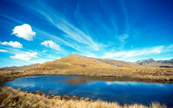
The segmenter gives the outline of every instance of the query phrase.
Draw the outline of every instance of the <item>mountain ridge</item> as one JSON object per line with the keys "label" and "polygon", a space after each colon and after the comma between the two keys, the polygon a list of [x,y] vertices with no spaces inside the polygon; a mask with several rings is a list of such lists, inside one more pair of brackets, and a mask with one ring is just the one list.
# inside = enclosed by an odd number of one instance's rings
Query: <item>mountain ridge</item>
{"label": "mountain ridge", "polygon": [[173,64],[173,58],[169,60],[155,60],[152,58],[148,58],[150,59],[140,60],[136,61],[136,63],[140,65],[144,65],[155,62],[156,63],[170,64]]}

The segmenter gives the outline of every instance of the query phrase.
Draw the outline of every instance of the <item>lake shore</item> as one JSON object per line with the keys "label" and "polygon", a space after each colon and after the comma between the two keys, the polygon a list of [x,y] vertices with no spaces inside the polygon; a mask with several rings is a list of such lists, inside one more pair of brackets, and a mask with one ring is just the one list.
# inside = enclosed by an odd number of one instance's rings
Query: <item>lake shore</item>
{"label": "lake shore", "polygon": [[[1,76],[0,83],[2,86],[5,82],[13,80],[17,78],[23,77],[34,76],[38,76],[53,75],[59,75],[57,74],[30,74],[26,72],[25,74],[22,70],[2,70],[1,69],[0,78]],[[117,78],[115,77],[107,76],[105,77],[104,77],[106,81],[112,81],[111,77],[112,78],[116,78],[116,80],[121,81],[133,81],[137,82],[137,81],[141,82],[156,83],[168,83],[172,84],[173,83],[172,81],[162,80],[150,80],[146,79],[148,80],[142,79],[144,80],[140,79],[136,80],[137,79],[130,79],[126,77],[122,78],[121,77]],[[109,104],[115,104],[117,108],[125,108],[123,107],[127,108],[127,106],[129,107],[128,108],[136,106],[135,108],[137,107],[146,108],[147,106],[135,104],[133,105],[129,105],[122,106],[116,103],[109,103],[102,101],[87,102],[79,101],[81,100],[73,101],[75,100],[70,100],[70,102],[78,104],[93,104],[94,106],[94,103],[100,105],[100,104],[102,105],[103,104],[108,105],[107,108],[109,108]],[[157,103],[153,103],[152,105],[157,106],[161,108],[166,108],[166,106],[163,107],[163,106]],[[99,76],[92,76],[94,80],[95,77],[99,78],[97,77]],[[20,91],[18,91],[24,93],[26,92]],[[40,101],[43,101],[41,100],[37,101],[40,103]],[[149,107],[153,108],[155,107],[151,106]],[[38,94],[33,94],[33,96],[36,95]],[[7,94],[7,95],[11,95],[9,94],[11,93]],[[59,74],[62,75],[64,74]],[[68,101],[69,103],[69,100]]]}
{"label": "lake shore", "polygon": [[100,76],[103,80],[103,78],[107,81],[127,81],[138,82],[155,83],[164,83],[173,84],[173,80],[172,75],[167,78],[166,80],[165,76],[161,77],[163,76],[154,76],[156,77],[152,76],[155,78],[149,77],[144,77],[140,76],[136,77],[127,76],[121,75],[123,76],[106,75],[98,75],[82,74],[77,74],[77,72],[73,73],[74,72],[66,72],[62,73],[58,72],[39,72],[41,71],[34,72],[26,71],[18,69],[14,70],[15,69],[0,69],[0,86],[2,86],[5,82],[14,80],[14,79],[22,77],[35,76],[58,75],[73,75],[86,76],[99,78]]}
{"label": "lake shore", "polygon": [[32,92],[26,92],[10,88],[11,87],[4,87],[0,89],[0,107],[20,107],[24,108],[28,107],[33,108],[70,108],[149,108],[167,108],[167,106],[159,104],[160,103],[153,103],[149,106],[147,106],[140,104],[126,105],[128,104],[122,105],[117,104],[119,103],[114,102],[110,103],[111,102],[107,102],[96,100],[98,101],[93,101],[88,98],[82,99],[72,98],[66,98],[69,96],[64,97],[56,96],[46,95],[43,93],[39,92],[35,92],[31,93]]}

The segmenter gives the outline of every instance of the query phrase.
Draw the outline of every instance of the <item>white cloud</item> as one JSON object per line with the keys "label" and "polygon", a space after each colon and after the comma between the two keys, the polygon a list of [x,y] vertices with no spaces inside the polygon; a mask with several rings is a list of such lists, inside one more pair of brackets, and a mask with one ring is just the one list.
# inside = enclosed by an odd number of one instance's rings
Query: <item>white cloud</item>
{"label": "white cloud", "polygon": [[138,56],[142,55],[153,54],[158,54],[162,52],[163,52],[163,48],[165,48],[163,46],[160,46],[156,47],[148,48],[136,50],[127,51],[117,52],[109,53],[109,52],[104,54],[103,58],[112,58],[117,57],[126,58]]}
{"label": "white cloud", "polygon": [[52,49],[59,50],[60,50],[60,46],[54,42],[50,40],[48,40],[41,43],[41,45],[43,45]]}
{"label": "white cloud", "polygon": [[6,50],[0,49],[0,52],[9,52]]}
{"label": "white cloud", "polygon": [[102,58],[112,58],[121,56],[127,52],[117,52],[115,53],[105,53],[104,57]]}
{"label": "white cloud", "polygon": [[14,34],[18,37],[26,39],[24,40],[32,41],[34,36],[36,35],[36,33],[32,31],[32,30],[31,26],[27,24],[22,24],[24,25],[17,26],[13,29],[13,33],[11,34]]}
{"label": "white cloud", "polygon": [[15,48],[22,48],[23,47],[21,43],[16,41],[12,42],[14,41],[6,42],[7,41],[3,42],[0,42],[0,44],[8,46],[11,46]]}
{"label": "white cloud", "polygon": [[18,59],[27,61],[31,59],[32,58],[37,57],[38,53],[36,52],[24,52],[26,53],[19,54],[13,55],[15,56],[9,56],[13,59]]}
{"label": "white cloud", "polygon": [[154,49],[150,52],[152,53],[154,53],[158,54],[162,52],[162,48],[156,48],[158,49]]}

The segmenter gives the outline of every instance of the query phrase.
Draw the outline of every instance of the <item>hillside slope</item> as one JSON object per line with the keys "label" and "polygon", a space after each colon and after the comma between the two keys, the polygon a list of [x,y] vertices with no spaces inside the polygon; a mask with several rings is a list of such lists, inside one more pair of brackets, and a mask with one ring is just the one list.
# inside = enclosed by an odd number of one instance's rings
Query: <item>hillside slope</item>
{"label": "hillside slope", "polygon": [[50,75],[60,74],[67,75],[76,75],[95,76],[111,76],[119,78],[127,79],[131,79],[150,80],[163,80],[168,81],[173,80],[173,68],[161,68],[163,69],[157,68],[153,68],[147,67],[133,63],[121,61],[116,60],[102,59],[95,58],[82,56],[80,55],[75,54],[50,62],[48,62],[31,67],[24,69],[24,74],[29,75],[27,74],[34,75],[41,75],[39,74]]}
{"label": "hillside slope", "polygon": [[73,55],[71,55],[57,60],[50,62],[45,63],[38,66],[45,67],[61,68],[64,67],[66,68],[71,67],[101,67],[99,66],[106,67],[143,67],[143,66],[133,63],[121,61],[115,60],[104,59],[100,59],[89,57],[84,56],[75,54]]}
{"label": "hillside slope", "polygon": [[59,70],[63,71],[72,70],[84,70],[86,71],[90,69],[115,69],[132,68],[143,68],[145,67],[134,63],[127,62],[115,60],[104,59],[100,59],[96,58],[88,57],[80,55],[75,54],[73,55],[72,55],[65,57],[62,58],[51,62],[47,62],[42,64],[27,68],[26,70],[42,70],[46,71],[51,70]]}

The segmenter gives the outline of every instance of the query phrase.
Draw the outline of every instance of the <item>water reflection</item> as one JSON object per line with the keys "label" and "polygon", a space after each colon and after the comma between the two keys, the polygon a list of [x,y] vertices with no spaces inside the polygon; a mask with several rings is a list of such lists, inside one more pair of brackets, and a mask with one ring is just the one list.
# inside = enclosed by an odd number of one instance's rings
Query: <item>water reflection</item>
{"label": "water reflection", "polygon": [[19,78],[13,81],[11,81],[4,84],[15,88],[19,88],[22,90],[30,91],[34,91],[38,90],[47,93],[51,94],[70,95],[70,96],[74,95],[84,97],[88,97],[95,100],[99,99],[114,102],[112,101],[116,101],[121,104],[128,103],[126,104],[131,104],[136,103],[149,105],[151,102],[156,101],[162,103],[163,103],[169,106],[173,105],[173,92],[172,94],[173,89],[173,85],[171,84],[161,84],[151,83],[131,82],[126,82],[114,81],[117,79],[113,78],[107,78],[91,77],[75,76],[71,76],[68,75],[64,76],[47,76],[29,77]]}

